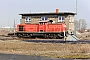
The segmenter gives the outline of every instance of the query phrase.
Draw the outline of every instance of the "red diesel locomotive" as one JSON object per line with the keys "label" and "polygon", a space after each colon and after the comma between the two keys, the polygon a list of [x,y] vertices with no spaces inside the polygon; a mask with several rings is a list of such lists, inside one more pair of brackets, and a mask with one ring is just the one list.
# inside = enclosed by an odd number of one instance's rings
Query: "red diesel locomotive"
{"label": "red diesel locomotive", "polygon": [[64,23],[58,23],[60,24],[52,23],[52,21],[50,20],[46,21],[39,21],[39,23],[37,24],[21,24],[17,25],[16,36],[20,38],[26,37],[30,38],[30,37],[34,36],[38,37],[36,36],[43,36],[45,38],[52,38],[56,39],[64,37],[66,35],[65,32],[67,31],[66,28],[66,24]]}

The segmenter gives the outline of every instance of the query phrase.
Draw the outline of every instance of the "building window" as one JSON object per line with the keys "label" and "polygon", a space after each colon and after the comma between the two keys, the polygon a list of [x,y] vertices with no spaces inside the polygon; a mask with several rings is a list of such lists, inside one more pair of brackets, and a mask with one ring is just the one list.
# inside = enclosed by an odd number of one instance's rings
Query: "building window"
{"label": "building window", "polygon": [[20,19],[20,23],[22,23],[22,19]]}
{"label": "building window", "polygon": [[74,17],[69,17],[69,22],[74,22]]}
{"label": "building window", "polygon": [[25,23],[27,23],[31,22],[31,17],[26,17],[25,19]]}
{"label": "building window", "polygon": [[41,20],[48,20],[48,18],[46,17],[41,17]]}
{"label": "building window", "polygon": [[58,22],[64,22],[65,20],[65,16],[58,16]]}

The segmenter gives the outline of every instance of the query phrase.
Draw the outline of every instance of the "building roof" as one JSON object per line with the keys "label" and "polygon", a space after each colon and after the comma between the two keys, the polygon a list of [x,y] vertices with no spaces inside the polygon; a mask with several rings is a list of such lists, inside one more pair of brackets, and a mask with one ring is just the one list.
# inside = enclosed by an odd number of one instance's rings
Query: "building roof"
{"label": "building roof", "polygon": [[18,14],[24,16],[29,16],[42,15],[75,15],[77,13],[69,12],[57,12],[59,13],[53,12],[48,12],[50,13],[46,12],[47,13],[43,12],[41,13],[28,13]]}

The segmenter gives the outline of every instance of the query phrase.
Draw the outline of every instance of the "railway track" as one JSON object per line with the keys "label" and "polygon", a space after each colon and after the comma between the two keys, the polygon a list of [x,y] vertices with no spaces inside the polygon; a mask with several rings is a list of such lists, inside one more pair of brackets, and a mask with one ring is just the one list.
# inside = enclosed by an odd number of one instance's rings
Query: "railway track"
{"label": "railway track", "polygon": [[47,43],[64,43],[77,44],[90,44],[90,40],[85,40],[73,41],[67,41],[54,39],[52,40],[53,39],[45,40],[47,39],[38,40],[40,39],[36,40],[24,40],[22,41],[29,42],[33,42],[40,43],[38,42]]}
{"label": "railway track", "polygon": [[41,39],[37,38],[30,38],[32,39],[28,38],[20,38],[14,37],[4,36],[0,36],[0,40],[21,40],[25,42],[33,42],[40,43],[38,42],[47,43],[64,43],[77,44],[90,44],[90,40],[84,40],[72,41],[65,41],[61,39],[45,39],[39,38]]}

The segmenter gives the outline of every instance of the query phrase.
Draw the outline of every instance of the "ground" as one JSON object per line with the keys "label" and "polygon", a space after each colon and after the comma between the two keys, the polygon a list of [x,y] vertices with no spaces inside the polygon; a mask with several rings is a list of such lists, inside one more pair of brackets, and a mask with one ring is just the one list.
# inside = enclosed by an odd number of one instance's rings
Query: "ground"
{"label": "ground", "polygon": [[26,42],[19,40],[6,40],[4,41],[0,40],[0,53],[14,54],[29,55],[45,56],[49,57],[58,58],[90,58],[90,44],[71,44],[65,43],[67,44],[55,43],[44,43],[38,42],[40,43],[30,42]]}
{"label": "ground", "polygon": [[78,33],[77,36],[82,40],[90,40],[90,32],[86,32],[82,33]]}
{"label": "ground", "polygon": [[[14,37],[15,38],[11,37],[1,37],[7,35],[6,33],[1,32],[0,35],[1,35],[0,38],[0,53],[14,54],[29,55],[45,56],[49,57],[60,58],[90,58],[90,44],[77,44],[63,43],[51,43],[47,42],[49,43],[37,42],[39,43],[35,42],[26,42],[21,40],[23,39],[18,39]],[[90,40],[90,32],[84,32],[86,33],[82,33],[77,36],[82,40]]]}

